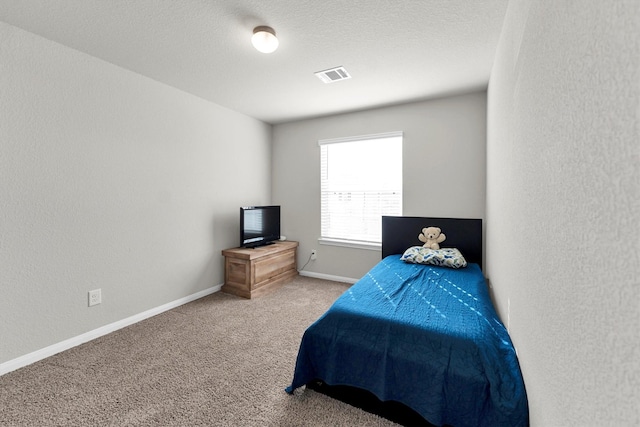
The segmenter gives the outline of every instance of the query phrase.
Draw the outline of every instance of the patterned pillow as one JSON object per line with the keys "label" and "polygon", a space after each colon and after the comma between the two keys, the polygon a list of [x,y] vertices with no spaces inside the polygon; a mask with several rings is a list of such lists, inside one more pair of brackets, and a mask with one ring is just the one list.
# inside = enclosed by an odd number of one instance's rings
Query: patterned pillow
{"label": "patterned pillow", "polygon": [[442,248],[436,250],[420,246],[414,246],[407,249],[402,256],[401,260],[411,263],[424,264],[455,268],[467,267],[467,263],[460,251],[455,248]]}

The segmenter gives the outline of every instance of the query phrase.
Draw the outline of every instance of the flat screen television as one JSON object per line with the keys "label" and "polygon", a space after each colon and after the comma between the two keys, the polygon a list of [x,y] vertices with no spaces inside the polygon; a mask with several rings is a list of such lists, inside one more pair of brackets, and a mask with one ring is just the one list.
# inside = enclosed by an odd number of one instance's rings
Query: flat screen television
{"label": "flat screen television", "polygon": [[245,207],[240,207],[240,247],[251,248],[270,244],[280,239],[280,206],[247,206]]}

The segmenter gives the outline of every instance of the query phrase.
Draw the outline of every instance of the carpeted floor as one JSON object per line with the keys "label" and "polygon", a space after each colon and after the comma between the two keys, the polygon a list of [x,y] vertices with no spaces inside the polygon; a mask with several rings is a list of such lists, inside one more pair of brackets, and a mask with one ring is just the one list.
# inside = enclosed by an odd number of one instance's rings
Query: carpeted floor
{"label": "carpeted floor", "polygon": [[397,426],[391,422],[311,390],[298,389],[292,397],[283,390],[291,381],[298,348],[304,330],[350,285],[299,276],[293,281],[276,291],[256,299],[249,300],[219,292],[115,332],[0,377],[0,426]]}

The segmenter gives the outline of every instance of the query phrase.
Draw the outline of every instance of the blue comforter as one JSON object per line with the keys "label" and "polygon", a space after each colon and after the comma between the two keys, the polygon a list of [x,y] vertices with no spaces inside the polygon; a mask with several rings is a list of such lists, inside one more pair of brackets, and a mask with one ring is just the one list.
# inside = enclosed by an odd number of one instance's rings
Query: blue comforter
{"label": "blue comforter", "polygon": [[289,393],[314,379],[320,379],[330,385],[348,385],[368,390],[384,401],[393,400],[407,405],[433,424],[458,426],[528,426],[528,407],[525,389],[514,347],[491,302],[482,272],[476,263],[460,269],[404,263],[397,254],[382,260],[362,278],[337,299],[330,309],[306,330],[301,342],[292,384],[285,390]]}

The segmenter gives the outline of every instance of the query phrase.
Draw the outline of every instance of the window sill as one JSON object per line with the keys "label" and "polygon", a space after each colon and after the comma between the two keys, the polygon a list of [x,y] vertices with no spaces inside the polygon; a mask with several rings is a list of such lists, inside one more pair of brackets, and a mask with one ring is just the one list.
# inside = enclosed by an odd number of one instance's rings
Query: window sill
{"label": "window sill", "polygon": [[345,247],[352,248],[379,251],[381,250],[381,243],[367,242],[362,242],[356,241],[335,239],[325,238],[319,238],[318,240],[319,244],[324,245]]}

